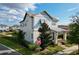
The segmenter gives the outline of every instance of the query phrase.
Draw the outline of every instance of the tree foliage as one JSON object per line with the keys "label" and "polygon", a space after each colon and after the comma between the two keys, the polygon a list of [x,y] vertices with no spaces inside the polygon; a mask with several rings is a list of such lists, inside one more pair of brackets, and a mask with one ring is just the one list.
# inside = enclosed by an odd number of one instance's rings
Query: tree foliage
{"label": "tree foliage", "polygon": [[68,39],[70,43],[72,43],[79,44],[79,25],[75,23],[69,25],[70,30],[69,35],[69,39]]}
{"label": "tree foliage", "polygon": [[79,17],[77,16],[73,16],[75,17],[72,17],[73,24],[72,22],[69,26],[70,32],[69,33],[69,37],[68,41],[71,43],[74,43],[78,45],[78,54],[79,52]]}
{"label": "tree foliage", "polygon": [[72,15],[71,20],[74,22],[72,23],[76,23],[79,24],[79,16],[77,15],[73,16]]}
{"label": "tree foliage", "polygon": [[50,29],[48,25],[44,22],[45,23],[41,23],[41,20],[40,23],[40,28],[37,30],[41,33],[39,37],[39,39],[40,37],[42,42],[44,42],[42,44],[44,47],[49,45],[51,41],[50,42],[51,34]]}
{"label": "tree foliage", "polygon": [[24,37],[24,33],[20,30],[17,32],[15,32],[16,36],[17,43],[18,43],[25,47],[28,47],[28,42],[25,41]]}

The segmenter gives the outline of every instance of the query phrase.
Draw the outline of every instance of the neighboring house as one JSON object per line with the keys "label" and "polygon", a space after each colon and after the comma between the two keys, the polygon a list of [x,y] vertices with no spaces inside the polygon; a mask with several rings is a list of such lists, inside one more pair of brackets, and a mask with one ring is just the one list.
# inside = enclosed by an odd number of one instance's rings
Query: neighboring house
{"label": "neighboring house", "polygon": [[10,27],[14,30],[19,30],[20,29],[20,25],[14,25]]}
{"label": "neighboring house", "polygon": [[0,32],[7,31],[9,30],[9,26],[2,24],[0,24]]}
{"label": "neighboring house", "polygon": [[26,13],[23,20],[20,22],[20,30],[21,30],[25,33],[24,37],[25,35],[25,40],[30,42],[35,43],[40,33],[39,34],[38,29],[40,26],[39,22],[41,19],[42,22],[46,22],[49,26],[51,30],[52,39],[56,45],[58,41],[58,37],[57,39],[58,35],[58,33],[63,33],[64,35],[64,40],[66,40],[66,30],[59,28],[57,27],[59,26],[55,24],[59,21],[58,20],[56,17],[52,16],[51,16],[46,12],[48,11],[44,11],[38,14],[33,14],[26,12]]}

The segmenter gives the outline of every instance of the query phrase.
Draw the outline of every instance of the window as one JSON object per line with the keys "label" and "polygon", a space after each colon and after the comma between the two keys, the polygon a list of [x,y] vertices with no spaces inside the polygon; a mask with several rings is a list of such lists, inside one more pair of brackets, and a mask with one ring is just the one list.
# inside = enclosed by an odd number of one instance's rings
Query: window
{"label": "window", "polygon": [[28,20],[25,21],[28,22]]}
{"label": "window", "polygon": [[24,36],[27,37],[27,32],[24,32]]}
{"label": "window", "polygon": [[23,22],[22,26],[24,27],[25,25]]}
{"label": "window", "polygon": [[27,26],[26,22],[25,25],[26,26]]}
{"label": "window", "polygon": [[25,36],[26,34],[27,36],[27,32],[23,32]]}
{"label": "window", "polygon": [[22,25],[23,24],[19,25],[22,26]]}
{"label": "window", "polygon": [[24,24],[23,22],[23,26],[24,28]]}
{"label": "window", "polygon": [[22,26],[23,28],[23,23],[19,26]]}
{"label": "window", "polygon": [[31,37],[33,40],[33,34],[32,32]]}

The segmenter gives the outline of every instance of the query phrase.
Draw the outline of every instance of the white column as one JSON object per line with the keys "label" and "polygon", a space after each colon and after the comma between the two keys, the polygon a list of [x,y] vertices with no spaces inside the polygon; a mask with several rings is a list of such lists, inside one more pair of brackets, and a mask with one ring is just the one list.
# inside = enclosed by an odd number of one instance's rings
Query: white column
{"label": "white column", "polygon": [[67,37],[67,33],[65,31],[63,37],[64,41],[66,41]]}
{"label": "white column", "polygon": [[56,31],[54,34],[54,43],[57,44],[58,42],[58,33]]}

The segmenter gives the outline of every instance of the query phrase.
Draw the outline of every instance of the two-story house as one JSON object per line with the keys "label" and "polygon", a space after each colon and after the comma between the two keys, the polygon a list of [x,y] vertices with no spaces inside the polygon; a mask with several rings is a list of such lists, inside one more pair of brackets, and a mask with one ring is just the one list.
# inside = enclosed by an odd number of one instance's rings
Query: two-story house
{"label": "two-story house", "polygon": [[[37,39],[40,33],[38,32],[39,24],[40,19],[43,23],[45,21],[49,26],[51,30],[52,38],[53,41],[54,39],[54,43],[57,44],[58,40],[57,41],[58,33],[64,33],[67,31],[65,30],[60,28],[59,29],[57,25],[58,19],[56,17],[52,16],[51,16],[46,12],[48,11],[42,11],[41,13],[37,14],[33,14],[26,12],[26,13],[23,20],[20,22],[20,30],[21,30],[25,33],[24,37],[25,35],[25,40],[30,42],[35,43],[35,42]],[[65,33],[64,38],[66,41],[66,35]]]}

